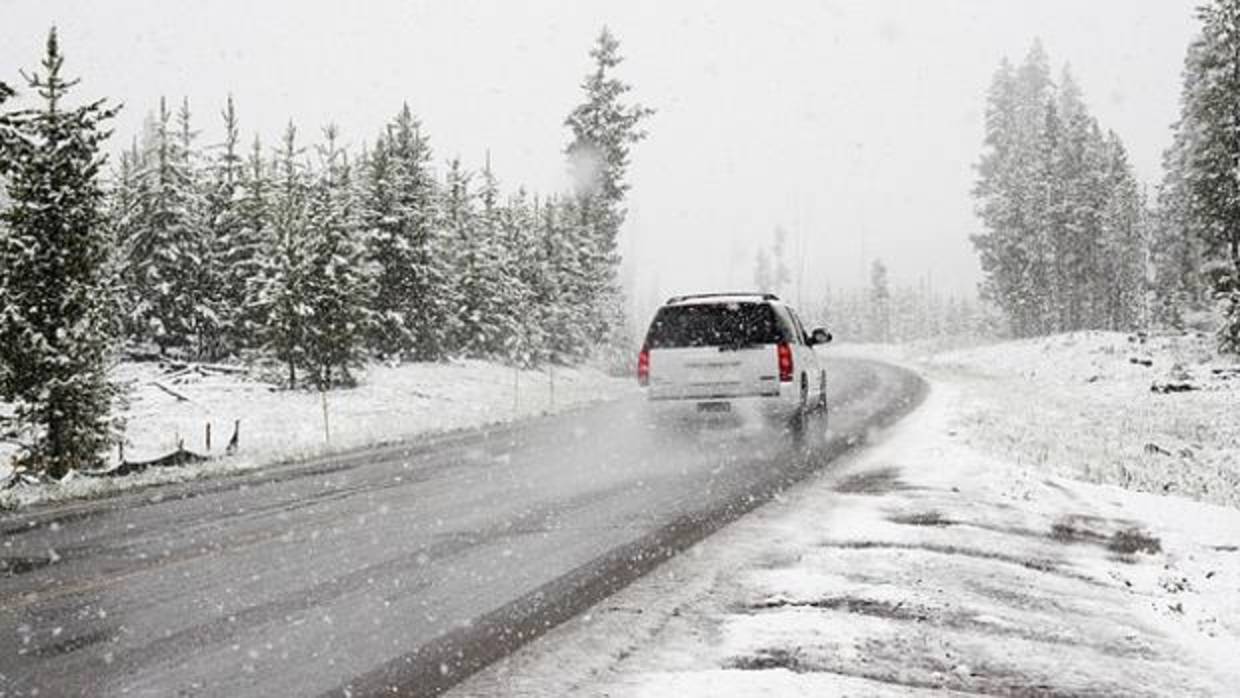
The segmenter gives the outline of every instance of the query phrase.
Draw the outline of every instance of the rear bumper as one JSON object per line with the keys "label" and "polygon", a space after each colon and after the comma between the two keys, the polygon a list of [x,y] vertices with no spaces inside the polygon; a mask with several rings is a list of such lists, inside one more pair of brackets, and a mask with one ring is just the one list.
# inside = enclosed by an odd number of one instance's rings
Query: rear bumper
{"label": "rear bumper", "polygon": [[646,391],[648,411],[656,418],[681,419],[716,419],[731,416],[743,418],[753,416],[771,419],[781,419],[793,415],[800,406],[800,393],[793,383],[781,384],[779,394],[738,396],[720,395],[706,395],[690,397],[664,396],[650,390]]}

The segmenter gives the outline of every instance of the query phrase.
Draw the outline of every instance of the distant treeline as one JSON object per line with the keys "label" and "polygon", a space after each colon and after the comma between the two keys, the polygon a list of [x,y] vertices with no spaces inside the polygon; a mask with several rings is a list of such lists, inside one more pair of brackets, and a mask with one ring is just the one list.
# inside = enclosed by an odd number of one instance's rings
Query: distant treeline
{"label": "distant treeline", "polygon": [[870,269],[870,287],[866,289],[853,288],[827,289],[820,303],[811,303],[805,310],[813,317],[820,318],[839,339],[854,342],[903,343],[926,340],[957,341],[995,336],[999,333],[994,312],[971,294],[945,293],[934,288],[927,277],[913,283],[891,283],[886,265],[880,260],[874,260]]}

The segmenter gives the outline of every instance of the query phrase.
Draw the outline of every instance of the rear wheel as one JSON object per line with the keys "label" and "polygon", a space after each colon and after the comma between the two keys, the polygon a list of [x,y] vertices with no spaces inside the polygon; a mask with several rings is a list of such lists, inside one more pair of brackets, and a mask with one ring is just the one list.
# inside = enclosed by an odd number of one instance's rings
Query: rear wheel
{"label": "rear wheel", "polygon": [[803,445],[809,425],[809,416],[808,382],[803,375],[800,384],[800,400],[789,421],[789,431],[797,445]]}

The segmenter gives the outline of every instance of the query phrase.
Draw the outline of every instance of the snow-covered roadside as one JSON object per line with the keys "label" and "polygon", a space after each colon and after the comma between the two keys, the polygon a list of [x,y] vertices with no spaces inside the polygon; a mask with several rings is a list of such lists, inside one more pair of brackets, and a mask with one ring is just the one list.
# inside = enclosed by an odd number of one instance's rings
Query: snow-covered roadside
{"label": "snow-covered roadside", "polygon": [[[1211,355],[1206,338],[1191,336],[1138,338],[1118,333],[1086,332],[1014,342],[936,355],[923,364],[929,373],[962,385],[969,392],[970,404],[962,414],[962,430],[983,450],[1063,476],[1159,494],[1175,494],[1207,502],[1240,507],[1240,365]],[[1189,389],[1185,392],[1156,393],[1153,389]]]}
{"label": "snow-covered roadside", "polygon": [[[237,454],[189,466],[151,469],[139,474],[116,478],[77,477],[60,484],[18,487],[0,494],[0,510],[40,502],[94,496],[145,485],[186,480],[257,468],[270,462],[314,456],[343,449],[428,434],[499,423],[578,407],[587,403],[620,397],[635,391],[634,381],[610,377],[592,368],[556,368],[552,371],[522,371],[485,361],[465,360],[451,362],[369,366],[356,388],[326,393],[326,430],[323,395],[305,391],[272,391],[263,384],[228,375],[190,375],[160,382],[188,400],[181,400],[152,383],[161,376],[152,364],[123,364],[118,377],[134,387],[126,413],[127,460],[143,460],[173,452],[180,441],[190,451],[221,456],[239,421]],[[0,481],[7,475],[4,454],[0,452]],[[212,428],[211,450],[206,449],[207,424]]]}
{"label": "snow-covered roadside", "polygon": [[[936,369],[928,403],[879,444],[732,525],[588,612],[457,688],[456,696],[610,696],[905,695],[929,692],[1052,695],[1233,695],[1240,670],[1240,509],[1061,477],[1054,465],[1021,449],[1040,442],[1016,439],[998,443],[984,432],[997,428],[975,418],[988,393],[1014,387],[952,380],[969,372],[962,356]],[[1089,421],[1107,414],[1058,396],[1046,409],[1079,409],[1073,430],[1046,435],[1066,441],[1105,429]],[[1024,409],[1008,416],[1013,421],[1029,418],[1036,392],[1024,387]]]}

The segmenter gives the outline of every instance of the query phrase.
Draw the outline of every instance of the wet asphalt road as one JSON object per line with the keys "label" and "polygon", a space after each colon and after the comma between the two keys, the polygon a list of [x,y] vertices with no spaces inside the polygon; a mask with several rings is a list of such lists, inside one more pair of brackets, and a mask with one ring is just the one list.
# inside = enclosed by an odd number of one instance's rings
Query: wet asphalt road
{"label": "wet asphalt road", "polygon": [[232,478],[160,487],[97,501],[54,506],[0,516],[0,696],[278,696],[434,694],[603,597],[861,441],[868,430],[896,419],[919,400],[925,384],[906,371],[874,362],[830,360],[830,431],[808,454],[785,435],[742,424],[652,433],[640,417],[641,401],[612,403],[518,425],[366,450]]}

